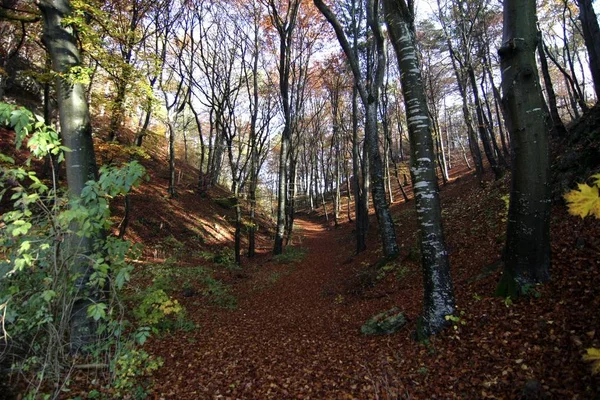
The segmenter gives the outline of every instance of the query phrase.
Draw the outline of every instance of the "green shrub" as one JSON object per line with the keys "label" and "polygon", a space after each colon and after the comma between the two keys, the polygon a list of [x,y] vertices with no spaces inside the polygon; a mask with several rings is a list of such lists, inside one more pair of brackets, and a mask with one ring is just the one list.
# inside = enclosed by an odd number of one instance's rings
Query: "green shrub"
{"label": "green shrub", "polygon": [[291,246],[286,246],[282,254],[276,255],[272,258],[277,262],[283,264],[288,264],[298,262],[304,258],[306,254],[306,250],[302,248]]}
{"label": "green shrub", "polygon": [[112,392],[113,396],[117,398],[129,397],[130,398],[145,398],[150,389],[150,385],[144,378],[148,377],[151,373],[162,366],[163,360],[152,357],[146,351],[132,347],[127,347],[121,351],[112,364],[113,377]]}
{"label": "green shrub", "polygon": [[[0,262],[0,307],[3,317],[0,333],[0,340],[8,345],[0,355],[0,361],[7,359],[12,361],[12,374],[21,374],[29,385],[26,398],[63,397],[60,392],[67,389],[73,369],[63,367],[83,361],[95,365],[106,365],[116,378],[119,359],[125,348],[134,349],[134,343],[143,343],[148,336],[143,328],[136,330],[122,318],[123,312],[119,294],[129,280],[134,267],[125,260],[139,256],[139,248],[126,241],[105,235],[111,228],[109,203],[113,198],[125,195],[145,177],[145,169],[137,162],[129,163],[120,168],[101,167],[98,181],[88,181],[78,198],[68,195],[53,179],[48,182],[42,180],[29,168],[30,160],[22,167],[17,167],[12,159],[5,155],[0,155],[0,198],[9,198],[14,207],[1,216],[0,246],[3,258]],[[17,149],[21,146],[26,136],[31,158],[41,158],[53,155],[60,163],[67,148],[60,144],[58,133],[38,120],[27,110],[0,103],[0,123],[15,128]],[[70,347],[71,317],[74,304],[83,300],[88,302],[87,315],[94,338],[77,359],[68,351]],[[89,268],[89,276],[84,277],[73,268],[74,264],[84,262]],[[91,240],[93,251],[81,253],[77,244]],[[46,388],[52,393],[40,394],[40,388]]]}
{"label": "green shrub", "polygon": [[133,312],[140,324],[144,326],[157,326],[171,316],[176,316],[183,311],[183,307],[178,302],[167,295],[163,290],[159,289],[150,292],[144,296],[140,304],[135,308]]}

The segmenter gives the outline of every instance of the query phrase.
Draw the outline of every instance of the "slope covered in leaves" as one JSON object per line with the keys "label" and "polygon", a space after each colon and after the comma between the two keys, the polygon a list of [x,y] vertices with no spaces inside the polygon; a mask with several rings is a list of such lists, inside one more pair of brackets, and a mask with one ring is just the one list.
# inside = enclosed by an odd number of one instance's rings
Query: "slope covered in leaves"
{"label": "slope covered in leaves", "polygon": [[[232,212],[217,201],[230,196],[225,189],[214,189],[203,197],[195,191],[196,170],[178,162],[180,177],[176,199],[166,198],[166,157],[155,144],[148,145],[146,153],[134,154],[117,145],[98,143],[99,157],[104,164],[137,156],[150,172],[151,180],[131,195],[130,225],[126,235],[144,245],[143,257],[136,264],[134,293],[157,284],[186,308],[186,323],[155,336],[144,346],[165,363],[151,378],[154,397],[168,399],[397,398],[423,399],[474,398],[597,398],[600,394],[600,378],[593,376],[589,348],[600,348],[600,222],[571,216],[562,202],[555,203],[552,220],[552,282],[532,289],[523,299],[502,299],[491,296],[500,276],[506,213],[507,179],[481,187],[467,171],[454,171],[459,176],[442,188],[443,214],[459,311],[449,329],[426,343],[417,343],[412,336],[421,307],[422,286],[414,204],[398,203],[392,207],[402,253],[394,263],[381,265],[374,225],[368,252],[353,257],[353,223],[346,222],[335,230],[319,216],[300,215],[289,256],[274,259],[267,252],[271,243],[263,236],[263,254],[251,262],[245,258],[241,269],[231,265],[230,254],[222,249],[232,244]],[[404,311],[410,324],[392,336],[364,337],[359,328],[370,316],[395,306]],[[86,398],[90,390],[99,388],[91,375],[77,374],[72,394]],[[122,217],[122,205],[117,205],[117,221]],[[268,222],[263,220],[263,233],[268,233]]]}
{"label": "slope covered in leaves", "polygon": [[[176,331],[151,340],[149,347],[166,362],[153,378],[155,397],[179,399],[218,398],[276,399],[287,398],[440,398],[594,398],[600,394],[600,382],[583,358],[587,348],[600,346],[600,317],[597,312],[600,306],[600,223],[569,216],[563,204],[554,206],[552,224],[553,277],[549,284],[531,289],[529,295],[519,300],[492,297],[500,273],[506,211],[507,180],[482,188],[468,175],[442,188],[446,231],[459,310],[454,326],[426,343],[416,343],[412,335],[421,306],[421,276],[418,263],[413,203],[393,207],[403,253],[393,265],[380,269],[375,266],[380,258],[376,242],[371,242],[367,253],[353,257],[352,225],[348,223],[336,230],[316,219],[301,218],[293,244],[307,252],[304,258],[292,262],[265,257],[245,266],[228,280],[238,304],[234,310],[207,305],[200,296],[185,297],[182,290],[172,290],[198,328],[188,331]],[[404,330],[386,337],[364,337],[359,328],[368,317],[394,306],[404,310],[410,322]],[[175,268],[189,267],[185,254]],[[193,274],[188,281],[194,286]]]}

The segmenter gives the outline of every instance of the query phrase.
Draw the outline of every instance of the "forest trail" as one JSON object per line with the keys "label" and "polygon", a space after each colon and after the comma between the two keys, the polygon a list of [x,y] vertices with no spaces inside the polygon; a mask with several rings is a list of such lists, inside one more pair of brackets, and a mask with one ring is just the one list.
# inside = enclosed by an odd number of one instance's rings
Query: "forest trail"
{"label": "forest trail", "polygon": [[305,258],[293,264],[281,264],[263,278],[243,282],[247,294],[238,298],[238,308],[232,311],[211,309],[205,312],[199,323],[201,328],[189,333],[176,332],[172,337],[162,339],[159,352],[165,361],[156,378],[155,394],[160,398],[194,399],[201,398],[368,398],[375,394],[370,377],[374,372],[369,360],[377,359],[372,352],[386,349],[386,338],[371,338],[362,336],[359,331],[361,324],[375,312],[383,310],[386,300],[375,299],[366,308],[363,303],[357,309],[341,295],[335,296],[328,292],[328,287],[349,275],[344,270],[344,262],[352,252],[353,244],[349,225],[331,232],[321,224],[304,219],[298,219],[295,240],[306,252]]}
{"label": "forest trail", "polygon": [[[305,251],[305,256],[288,262],[271,256],[268,248],[252,262],[235,271],[220,271],[238,301],[235,310],[211,306],[203,296],[183,297],[183,284],[201,287],[192,275],[169,290],[186,309],[187,315],[198,327],[188,331],[182,329],[153,336],[145,346],[151,354],[162,358],[165,364],[152,376],[154,399],[523,399],[528,387],[539,388],[550,398],[597,398],[600,382],[581,358],[587,347],[599,347],[600,305],[600,220],[582,220],[568,215],[564,206],[558,205],[553,208],[552,233],[553,278],[548,284],[533,288],[531,294],[513,302],[492,295],[500,276],[500,255],[503,249],[506,206],[503,197],[507,192],[508,180],[491,183],[484,189],[471,175],[441,187],[447,245],[458,308],[454,325],[422,344],[412,338],[422,306],[422,282],[414,203],[395,203],[392,208],[401,251],[392,271],[370,288],[367,281],[380,273],[373,267],[381,258],[374,219],[369,237],[368,250],[354,256],[353,224],[345,222],[337,229],[327,225],[322,217],[298,215],[292,245]],[[393,335],[369,337],[360,334],[360,327],[368,318],[397,306],[404,312],[409,322],[406,327]],[[170,268],[181,269],[202,265],[188,248]]]}

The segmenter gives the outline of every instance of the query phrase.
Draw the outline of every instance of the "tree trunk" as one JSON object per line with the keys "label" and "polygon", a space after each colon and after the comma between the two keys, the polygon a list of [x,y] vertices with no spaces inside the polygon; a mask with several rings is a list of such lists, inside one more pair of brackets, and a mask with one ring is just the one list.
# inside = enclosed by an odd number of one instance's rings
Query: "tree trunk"
{"label": "tree trunk", "polygon": [[498,164],[493,151],[492,146],[484,121],[484,117],[475,75],[473,67],[469,64],[467,68],[468,77],[471,84],[471,87],[476,110],[479,136],[483,144],[485,154],[493,172],[494,172],[495,179],[499,179],[503,176],[504,172]]}
{"label": "tree trunk", "polygon": [[597,102],[600,97],[600,27],[592,5],[592,0],[578,0],[577,2],[580,9],[580,13],[579,18],[582,24],[584,40],[588,52],[589,60],[589,65],[592,75]]}
{"label": "tree trunk", "polygon": [[358,137],[358,93],[356,85],[353,90],[352,111],[353,136],[352,147],[353,170],[354,180],[355,214],[356,226],[355,230],[356,236],[356,253],[358,254],[365,250],[366,250],[366,234],[368,226],[368,214],[365,214],[364,200],[363,195],[364,189],[361,190],[362,183],[360,178],[361,170],[359,153],[360,149]]}
{"label": "tree trunk", "polygon": [[457,82],[457,86],[462,100],[462,110],[465,124],[467,128],[468,136],[469,149],[475,165],[476,174],[479,180],[483,180],[483,176],[484,170],[483,163],[476,132],[473,127],[472,117],[469,108],[466,89],[467,84],[464,78],[464,74],[457,64],[456,57],[450,40],[447,39],[448,48],[450,53],[451,59]]}
{"label": "tree trunk", "polygon": [[370,171],[372,187],[372,197],[377,219],[379,226],[379,230],[385,256],[390,257],[396,255],[399,250],[397,245],[393,220],[389,211],[386,199],[385,182],[383,172],[383,165],[379,149],[379,145],[377,123],[377,96],[371,96],[373,102],[366,105],[366,114],[365,129],[366,141],[369,149],[369,153],[371,164]]}
{"label": "tree trunk", "polygon": [[419,334],[427,336],[437,333],[449,324],[445,317],[454,313],[455,304],[448,257],[444,238],[437,178],[435,172],[434,154],[431,123],[415,45],[414,10],[403,0],[383,0],[386,20],[392,43],[395,49],[401,74],[401,81],[407,113],[411,150],[411,170],[418,221],[424,281],[424,309],[419,328]]}
{"label": "tree trunk", "polygon": [[558,112],[556,96],[552,82],[551,76],[549,71],[547,58],[544,50],[543,37],[541,31],[538,31],[538,36],[537,51],[539,58],[546,91],[547,102],[552,122],[552,131],[555,137],[566,137],[567,132],[563,122]]}
{"label": "tree trunk", "polygon": [[287,161],[288,143],[289,143],[287,130],[290,127],[286,127],[282,136],[279,158],[279,184],[277,190],[277,216],[276,235],[275,237],[273,254],[278,255],[283,253],[283,246],[285,233],[286,207],[286,198],[287,194],[286,187],[288,181],[287,178]]}
{"label": "tree trunk", "polygon": [[290,99],[290,83],[292,35],[295,27],[298,11],[300,4],[300,0],[293,0],[288,2],[289,8],[287,11],[286,19],[282,20],[278,14],[274,2],[268,2],[272,12],[271,19],[277,30],[279,37],[279,59],[278,64],[279,86],[282,103],[284,119],[284,127],[281,140],[280,155],[278,198],[276,237],[275,235],[273,254],[278,255],[283,253],[284,242],[286,226],[286,218],[288,214],[286,208],[288,204],[287,193],[287,185],[289,180],[288,171],[288,163],[290,158],[292,141],[292,115]]}
{"label": "tree trunk", "polygon": [[297,155],[289,155],[290,159],[288,169],[288,187],[286,193],[286,206],[285,233],[286,237],[285,244],[286,246],[291,241],[293,230],[295,215],[295,210],[297,179],[297,172],[296,168],[297,162]]}
{"label": "tree trunk", "polygon": [[172,121],[169,121],[167,125],[168,125],[168,129],[169,153],[169,172],[168,195],[172,198],[176,196],[176,188],[175,190],[176,182],[175,154],[175,128]]}
{"label": "tree trunk", "polygon": [[[315,4],[334,29],[339,42],[350,63],[354,78],[355,85],[358,91],[365,110],[365,144],[368,151],[369,162],[364,165],[369,165],[372,190],[373,203],[379,226],[379,231],[385,257],[395,256],[399,250],[396,240],[394,225],[386,200],[382,161],[379,147],[377,118],[379,95],[385,73],[386,59],[385,41],[381,29],[379,18],[379,1],[368,0],[366,6],[366,14],[367,24],[372,32],[376,49],[377,65],[373,80],[369,86],[362,76],[357,56],[350,46],[342,27],[328,7],[320,0],[314,0]],[[363,180],[366,182],[367,176],[363,176]]]}
{"label": "tree trunk", "polygon": [[530,285],[547,281],[550,276],[550,233],[549,228],[550,210],[548,130],[535,57],[537,44],[536,7],[535,0],[504,0],[504,23],[503,44],[499,51],[501,62],[503,95],[508,118],[507,126],[511,134],[511,143],[513,152],[512,175],[506,246],[504,257],[505,264],[504,273],[496,293],[502,296],[515,296],[523,292]]}
{"label": "tree trunk", "polygon": [[237,184],[234,192],[235,202],[236,219],[234,239],[234,244],[235,264],[241,267],[241,246],[242,218],[242,214],[240,202],[239,197],[239,187]]}
{"label": "tree trunk", "polygon": [[501,95],[498,89],[495,84],[493,75],[489,61],[487,61],[485,68],[488,76],[494,99],[495,112],[497,117],[498,122],[503,154],[505,159],[510,157],[510,152],[508,148],[508,140],[505,136],[503,127],[502,129],[503,120],[505,124],[506,118],[506,110],[502,104],[502,100]]}
{"label": "tree trunk", "polygon": [[117,94],[115,99],[111,108],[111,118],[109,126],[108,141],[112,142],[117,140],[119,130],[123,122],[124,106],[127,88],[130,79],[130,75],[128,65],[124,69],[122,80],[117,85]]}
{"label": "tree trunk", "polygon": [[[73,84],[59,76],[56,82],[61,131],[63,144],[72,151],[65,153],[67,183],[71,196],[78,198],[87,181],[97,179],[97,168],[94,151],[88,105],[86,101],[85,88],[79,83]],[[73,234],[69,241],[68,250],[64,249],[68,261],[72,263],[73,274],[80,277],[74,282],[77,293],[71,312],[70,348],[72,352],[79,352],[83,346],[92,343],[96,333],[96,323],[86,315],[88,307],[101,300],[101,290],[88,288],[88,284],[92,271],[88,258],[93,252],[94,242],[101,237],[79,237]],[[67,74],[72,67],[81,65],[81,57],[72,25],[64,24],[63,19],[71,16],[72,9],[68,0],[45,0],[37,2],[44,18],[44,35],[43,39],[51,58],[54,71],[60,74]],[[78,226],[72,226],[74,231],[78,230]]]}

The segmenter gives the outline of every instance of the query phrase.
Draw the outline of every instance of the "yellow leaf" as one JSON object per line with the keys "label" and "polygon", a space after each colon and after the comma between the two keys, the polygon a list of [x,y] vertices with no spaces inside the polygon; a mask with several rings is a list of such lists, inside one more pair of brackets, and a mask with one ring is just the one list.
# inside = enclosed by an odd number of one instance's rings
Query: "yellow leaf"
{"label": "yellow leaf", "polygon": [[588,348],[587,350],[587,354],[583,355],[583,357],[582,357],[584,361],[592,362],[592,374],[594,375],[599,373],[600,371],[600,349],[596,348]]}
{"label": "yellow leaf", "polygon": [[579,190],[573,190],[564,195],[564,197],[568,204],[570,214],[582,217],[583,218],[590,214],[594,215],[596,218],[600,218],[600,199],[598,187],[592,187],[585,184],[579,184],[578,186]]}
{"label": "yellow leaf", "polygon": [[600,187],[600,174],[594,174],[596,175],[592,175],[591,178],[594,183],[594,184],[596,187]]}

